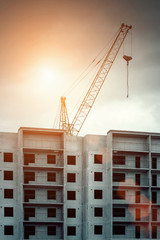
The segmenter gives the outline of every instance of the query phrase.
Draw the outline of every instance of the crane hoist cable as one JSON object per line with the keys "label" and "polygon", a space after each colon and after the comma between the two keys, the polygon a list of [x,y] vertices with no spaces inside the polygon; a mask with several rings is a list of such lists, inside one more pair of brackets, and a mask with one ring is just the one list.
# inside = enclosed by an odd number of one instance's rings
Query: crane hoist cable
{"label": "crane hoist cable", "polygon": [[[95,67],[97,65],[101,62],[106,55],[107,50],[108,52],[109,45],[110,45],[112,41],[115,37],[117,35],[118,31],[112,36],[112,37],[101,49],[97,54],[95,57],[82,72],[77,78],[74,82],[72,86],[66,90],[63,94],[63,96],[66,96],[70,94],[80,83],[80,82],[84,80],[87,75],[88,77],[88,75]],[[100,54],[106,49],[105,53],[104,54],[101,58],[101,59],[96,62],[97,59]],[[92,66],[93,68],[89,70]],[[95,62],[95,65],[93,66],[93,65]]]}
{"label": "crane hoist cable", "polygon": [[132,59],[132,28],[131,30],[131,36],[130,34],[131,38],[131,55],[129,56],[130,55],[125,55],[123,52],[123,59],[126,61],[127,65],[127,95],[126,96],[128,99],[129,95],[129,68],[128,70],[129,66],[129,63]]}

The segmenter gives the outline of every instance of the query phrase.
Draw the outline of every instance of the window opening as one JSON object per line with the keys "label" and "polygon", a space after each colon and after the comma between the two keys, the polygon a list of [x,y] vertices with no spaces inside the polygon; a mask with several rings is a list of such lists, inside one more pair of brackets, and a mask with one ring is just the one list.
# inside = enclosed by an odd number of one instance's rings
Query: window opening
{"label": "window opening", "polygon": [[76,174],[74,173],[68,173],[67,176],[67,182],[76,182]]}
{"label": "window opening", "polygon": [[70,165],[76,165],[76,156],[74,156],[68,155],[67,158],[67,164]]}
{"label": "window opening", "polygon": [[35,163],[35,154],[26,154],[28,153],[24,154],[24,165],[28,165],[30,163]]}
{"label": "window opening", "polygon": [[94,190],[94,199],[102,199],[103,197],[103,191],[101,190]]}
{"label": "window opening", "polygon": [[76,191],[67,191],[67,200],[76,200]]}
{"label": "window opening", "polygon": [[13,230],[13,226],[6,226],[8,225],[4,226],[4,235],[14,235]]}
{"label": "window opening", "polygon": [[125,181],[125,173],[113,173],[113,182],[118,182]]}
{"label": "window opening", "polygon": [[13,162],[13,153],[4,153],[4,162]]}
{"label": "window opening", "polygon": [[56,200],[56,191],[54,190],[48,190],[47,195],[47,199],[50,200]]}
{"label": "window opening", "polygon": [[52,182],[56,182],[56,173],[54,172],[52,173],[47,173],[47,181]]}
{"label": "window opening", "polygon": [[76,234],[76,227],[74,226],[68,226],[67,229],[67,235],[70,236],[75,236]]}
{"label": "window opening", "polygon": [[125,208],[113,208],[113,217],[125,217]]}
{"label": "window opening", "polygon": [[94,210],[94,216],[97,217],[102,217],[103,215],[103,208],[101,208],[95,207]]}
{"label": "window opening", "polygon": [[103,162],[103,155],[95,154],[94,157],[94,163],[97,164],[102,164]]}
{"label": "window opening", "polygon": [[102,235],[103,233],[103,226],[101,225],[95,225],[94,228],[94,234],[97,235]]}
{"label": "window opening", "polygon": [[56,155],[47,155],[47,163],[50,164],[56,164]]}
{"label": "window opening", "polygon": [[24,202],[29,202],[29,199],[35,199],[35,190],[24,190]]}
{"label": "window opening", "polygon": [[136,168],[140,168],[140,157],[136,157],[135,160],[135,166]]}
{"label": "window opening", "polygon": [[13,199],[13,189],[4,189],[4,198],[11,199]]}
{"label": "window opening", "polygon": [[31,181],[35,181],[35,172],[24,172],[24,183],[27,184]]}
{"label": "window opening", "polygon": [[13,180],[13,171],[4,171],[4,180]]}
{"label": "window opening", "polygon": [[70,218],[76,218],[76,209],[72,208],[68,208],[67,211],[67,217]]}
{"label": "window opening", "polygon": [[125,165],[125,156],[117,155],[113,155],[113,164],[118,165]]}
{"label": "window opening", "polygon": [[121,190],[113,190],[113,197],[112,195],[113,199],[117,200],[121,200],[124,199],[125,200],[126,199],[126,195],[125,191]]}
{"label": "window opening", "polygon": [[94,181],[103,181],[103,173],[101,172],[94,172]]}
{"label": "window opening", "polygon": [[56,208],[48,208],[47,212],[48,210],[48,218],[55,218],[56,216]]}
{"label": "window opening", "polygon": [[30,217],[35,217],[35,208],[24,208],[24,220],[28,221]]}
{"label": "window opening", "polygon": [[13,207],[4,207],[4,217],[13,217]]}

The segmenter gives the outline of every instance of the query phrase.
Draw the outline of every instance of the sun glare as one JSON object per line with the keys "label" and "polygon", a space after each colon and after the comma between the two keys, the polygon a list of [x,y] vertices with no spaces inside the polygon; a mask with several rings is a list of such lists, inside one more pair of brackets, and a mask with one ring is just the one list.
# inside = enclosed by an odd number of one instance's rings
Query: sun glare
{"label": "sun glare", "polygon": [[34,73],[34,76],[37,84],[42,87],[48,86],[54,84],[58,81],[59,76],[58,71],[55,65],[49,61],[41,61],[36,64],[33,69]]}
{"label": "sun glare", "polygon": [[41,68],[40,74],[41,72],[41,78],[44,83],[49,84],[51,84],[54,80],[55,82],[56,75],[55,71],[50,67],[43,67],[45,68]]}

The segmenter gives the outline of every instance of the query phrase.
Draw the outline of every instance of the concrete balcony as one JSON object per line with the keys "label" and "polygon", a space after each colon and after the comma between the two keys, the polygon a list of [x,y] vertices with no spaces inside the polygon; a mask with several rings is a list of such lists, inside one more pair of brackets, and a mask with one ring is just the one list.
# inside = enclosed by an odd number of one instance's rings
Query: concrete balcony
{"label": "concrete balcony", "polygon": [[138,142],[120,141],[114,140],[113,143],[113,150],[126,152],[130,152],[143,153],[148,153],[149,149],[149,144],[146,142],[140,142],[136,141]]}

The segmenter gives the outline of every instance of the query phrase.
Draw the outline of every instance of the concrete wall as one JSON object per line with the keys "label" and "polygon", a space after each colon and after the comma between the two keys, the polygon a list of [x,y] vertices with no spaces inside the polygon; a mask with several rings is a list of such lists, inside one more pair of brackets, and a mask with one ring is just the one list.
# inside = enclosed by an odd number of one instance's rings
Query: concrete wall
{"label": "concrete wall", "polygon": [[[0,239],[5,239],[9,240],[13,239],[13,240],[18,238],[19,230],[19,226],[18,219],[19,221],[18,214],[18,197],[17,199],[18,193],[18,187],[17,189],[18,181],[18,171],[17,173],[18,165],[18,153],[17,148],[18,138],[16,133],[0,133],[0,167],[1,165],[0,172],[0,180],[1,184],[0,191],[0,217],[1,215],[0,222]],[[10,236],[4,235],[4,226],[8,226],[9,225],[13,226],[14,235]],[[13,189],[13,199],[8,199],[4,198],[4,189]],[[4,214],[4,208],[6,207],[13,207],[13,217],[5,217]],[[4,153],[13,153],[13,162],[4,162]],[[13,180],[4,180],[4,171],[13,171]]]}
{"label": "concrete wall", "polygon": [[[87,135],[84,139],[83,146],[84,161],[83,174],[84,198],[83,196],[84,202],[84,206],[83,213],[84,211],[83,220],[83,239],[89,240],[92,239],[105,239],[106,237],[106,181],[106,136]],[[94,211],[95,207],[103,208],[103,216],[101,217],[95,217],[94,215]],[[94,196],[94,191],[96,190],[102,190],[102,199],[95,199]],[[102,164],[95,164],[94,159],[95,155],[102,155]],[[102,173],[102,181],[94,181],[94,176],[95,172],[98,173],[96,172]],[[100,225],[102,228],[102,233],[100,234],[95,234],[94,230],[96,225]]]}
{"label": "concrete wall", "polygon": [[[82,166],[83,162],[82,151],[82,138],[80,137],[76,137],[66,136],[65,139],[65,151],[64,164],[65,168],[64,173],[65,182],[64,195],[64,239],[73,240],[81,240],[82,238],[82,218],[83,200],[82,196],[83,196],[82,174],[83,171]],[[76,193],[76,200],[67,200],[67,191],[75,191]],[[69,174],[70,173],[74,173],[76,177],[76,181],[74,182],[67,182],[67,174]],[[76,217],[71,218],[67,217],[67,210],[70,209],[75,209],[76,213]],[[67,156],[74,156],[76,160],[74,161],[76,161],[75,165],[71,165],[67,164]],[[76,235],[74,236],[68,235],[67,232],[68,227],[75,227],[76,229]]]}

